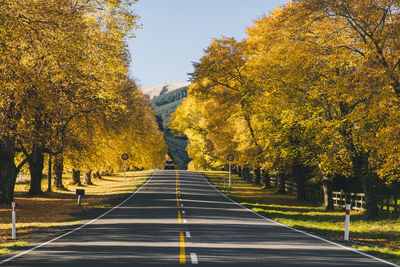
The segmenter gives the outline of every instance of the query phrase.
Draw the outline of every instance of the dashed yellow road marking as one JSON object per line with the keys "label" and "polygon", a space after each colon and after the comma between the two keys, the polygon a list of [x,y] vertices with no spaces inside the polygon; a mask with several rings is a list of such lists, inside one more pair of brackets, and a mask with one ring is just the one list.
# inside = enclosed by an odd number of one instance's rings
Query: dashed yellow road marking
{"label": "dashed yellow road marking", "polygon": [[[179,260],[180,264],[184,264],[186,263],[185,246],[184,234],[185,233],[181,232],[179,234],[180,245],[180,249]],[[178,210],[178,223],[182,223],[182,219],[181,214],[179,209],[180,205],[179,200],[179,196],[178,198],[179,192],[178,188],[179,178],[178,172],[176,169],[176,198]]]}
{"label": "dashed yellow road marking", "polygon": [[182,223],[181,215],[179,211],[178,212],[178,223]]}
{"label": "dashed yellow road marking", "polygon": [[185,247],[185,243],[184,236],[183,232],[180,232],[180,255],[179,260],[180,258],[180,264],[185,264],[186,262]]}

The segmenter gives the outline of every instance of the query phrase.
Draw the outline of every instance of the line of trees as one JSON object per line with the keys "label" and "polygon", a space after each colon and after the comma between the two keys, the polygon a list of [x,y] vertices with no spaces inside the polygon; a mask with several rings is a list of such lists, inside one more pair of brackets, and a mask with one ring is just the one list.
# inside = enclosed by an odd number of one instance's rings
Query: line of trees
{"label": "line of trees", "polygon": [[161,162],[166,152],[166,148],[155,119],[155,115],[149,102],[129,77],[128,69],[129,61],[126,40],[132,36],[136,26],[136,18],[132,9],[135,0],[114,1],[110,0],[42,0],[38,1],[18,0],[5,0],[0,2],[0,199],[0,203],[8,203],[12,201],[16,177],[23,165],[27,164],[31,177],[30,194],[38,194],[42,193],[41,185],[45,154],[54,156],[55,186],[63,188],[62,173],[65,168],[72,169],[75,175],[80,169],[90,175],[92,170],[115,169],[121,166],[121,153],[130,153],[133,167],[143,168]]}
{"label": "line of trees", "polygon": [[255,182],[259,183],[263,171],[266,178],[270,172],[277,173],[281,183],[289,174],[295,178],[299,200],[305,198],[305,182],[311,176],[317,177],[323,185],[326,209],[333,209],[332,182],[338,175],[359,180],[366,197],[366,215],[371,218],[377,216],[376,185],[382,181],[390,185],[400,180],[400,25],[399,2],[386,0],[299,0],[290,2],[258,20],[247,31],[248,37],[242,41],[225,37],[213,40],[200,61],[195,63],[187,98],[174,114],[170,127],[186,135],[190,141],[188,151],[196,167],[217,168],[226,165],[226,154],[235,154],[235,163],[247,174],[249,167],[255,170]]}
{"label": "line of trees", "polygon": [[173,102],[178,101],[186,97],[187,97],[187,91],[188,87],[186,85],[185,87],[179,88],[173,91],[157,96],[154,97],[151,101],[156,108],[162,106],[166,105]]}

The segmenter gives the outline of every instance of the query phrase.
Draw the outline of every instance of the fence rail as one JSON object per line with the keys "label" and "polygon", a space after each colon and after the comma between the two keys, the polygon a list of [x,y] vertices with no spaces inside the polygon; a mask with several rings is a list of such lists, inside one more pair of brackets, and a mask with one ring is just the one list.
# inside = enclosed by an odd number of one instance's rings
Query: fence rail
{"label": "fence rail", "polygon": [[357,211],[365,209],[365,197],[364,193],[352,193],[336,192],[332,192],[334,204],[334,206],[341,207],[345,208],[346,201],[350,202],[352,210],[357,210]]}
{"label": "fence rail", "polygon": [[378,206],[380,207],[381,211],[392,213],[399,213],[400,209],[399,210],[400,205],[399,200],[397,197],[393,196],[394,197],[390,196],[380,197],[378,195]]}
{"label": "fence rail", "polygon": [[[360,211],[365,209],[366,204],[365,197],[365,193],[353,193],[337,192],[332,192],[333,196],[334,206],[339,207],[345,208],[346,200],[350,202],[352,210]],[[377,203],[380,210],[384,212],[395,213],[400,213],[400,200],[396,197],[388,195],[390,196],[377,196]],[[323,192],[320,188],[319,190],[310,188],[306,188],[306,194],[309,199],[323,200]],[[296,192],[296,183],[288,179],[285,183],[285,190],[288,192]],[[271,186],[278,186],[278,177],[270,177]]]}

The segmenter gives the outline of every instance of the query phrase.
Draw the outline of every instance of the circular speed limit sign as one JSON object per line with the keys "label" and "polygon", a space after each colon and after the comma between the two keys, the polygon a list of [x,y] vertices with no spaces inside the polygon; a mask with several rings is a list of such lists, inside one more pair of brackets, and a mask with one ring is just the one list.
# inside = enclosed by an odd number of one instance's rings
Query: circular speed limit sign
{"label": "circular speed limit sign", "polygon": [[230,153],[227,157],[228,162],[229,161],[233,161],[234,160],[234,156],[231,154]]}
{"label": "circular speed limit sign", "polygon": [[129,157],[129,155],[125,153],[122,155],[122,159],[125,160],[127,160]]}

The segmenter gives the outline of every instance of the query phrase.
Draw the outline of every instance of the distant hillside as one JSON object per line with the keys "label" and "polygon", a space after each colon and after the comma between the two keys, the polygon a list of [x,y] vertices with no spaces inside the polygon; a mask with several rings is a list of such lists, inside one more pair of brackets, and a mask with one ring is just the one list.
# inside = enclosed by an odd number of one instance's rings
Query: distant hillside
{"label": "distant hillside", "polygon": [[187,165],[191,160],[188,155],[185,149],[189,141],[184,137],[174,137],[170,132],[168,127],[170,120],[170,116],[177,108],[181,104],[183,99],[187,96],[188,84],[184,83],[179,84],[186,84],[179,88],[175,88],[174,90],[164,93],[158,96],[153,97],[151,101],[157,114],[157,118],[161,128],[164,132],[164,139],[167,144],[169,148],[168,154],[175,162],[181,169],[187,169]]}
{"label": "distant hillside", "polygon": [[168,127],[170,120],[170,116],[177,108],[177,107],[181,105],[182,101],[182,99],[163,105],[159,106],[155,106],[155,110],[157,114],[158,117],[161,118],[162,124],[163,129],[168,129]]}
{"label": "distant hillside", "polygon": [[167,93],[183,87],[188,87],[190,83],[186,82],[181,82],[179,83],[167,83],[155,86],[149,87],[141,87],[141,89],[144,94],[149,96],[150,98],[151,99],[155,97],[163,95]]}
{"label": "distant hillside", "polygon": [[188,86],[185,86],[180,88],[162,95],[154,97],[152,100],[152,103],[157,107],[172,103],[176,101],[182,100],[183,98],[187,97],[187,94]]}

